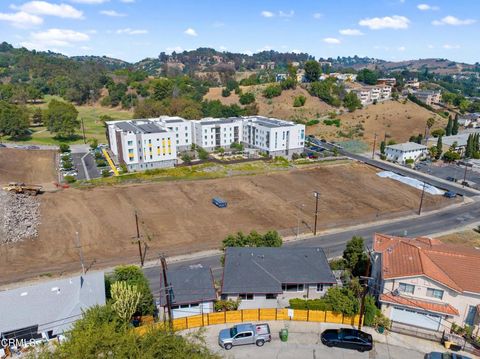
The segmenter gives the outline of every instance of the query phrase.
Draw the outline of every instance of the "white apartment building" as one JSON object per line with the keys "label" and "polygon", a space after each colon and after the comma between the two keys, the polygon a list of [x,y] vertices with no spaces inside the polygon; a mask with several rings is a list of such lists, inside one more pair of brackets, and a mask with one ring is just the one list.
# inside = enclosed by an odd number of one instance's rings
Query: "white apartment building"
{"label": "white apartment building", "polygon": [[361,100],[362,105],[366,105],[374,102],[378,102],[388,100],[391,98],[392,87],[387,85],[378,85],[374,86],[365,86],[359,89],[353,89],[357,96]]}
{"label": "white apartment building", "polygon": [[194,143],[208,151],[212,151],[216,148],[220,147],[228,149],[232,143],[240,143],[242,139],[242,118],[204,118],[204,119],[193,121],[193,131]]}
{"label": "white apartment building", "polygon": [[295,153],[299,154],[303,152],[305,137],[305,126],[301,124],[297,124],[293,122],[259,116],[242,117],[243,125],[243,137],[242,141],[246,146],[256,148],[262,150],[272,157],[283,156],[289,158]]}
{"label": "white apartment building", "polygon": [[427,147],[423,145],[411,142],[406,142],[408,143],[404,143],[386,146],[385,151],[386,159],[390,161],[396,162],[401,164],[405,164],[407,160],[411,160],[416,161],[420,159],[425,155],[427,151]]}
{"label": "white apartment building", "polygon": [[136,171],[156,168],[173,167],[177,160],[177,149],[174,131],[168,129],[156,119],[144,119],[140,120],[118,121],[110,121],[106,122],[108,133],[108,139],[110,148],[112,152],[116,157],[118,163],[126,165],[129,171]]}
{"label": "white apartment building", "polygon": [[193,141],[192,121],[188,120],[178,117],[160,116],[158,120],[165,128],[169,130],[174,132],[175,136],[174,141],[176,145],[178,152],[185,151],[190,149]]}

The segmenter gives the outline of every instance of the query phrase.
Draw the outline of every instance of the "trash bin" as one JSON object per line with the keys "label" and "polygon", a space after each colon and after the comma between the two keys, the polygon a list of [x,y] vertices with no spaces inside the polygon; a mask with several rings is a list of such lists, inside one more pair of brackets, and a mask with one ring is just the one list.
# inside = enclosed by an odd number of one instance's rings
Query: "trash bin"
{"label": "trash bin", "polygon": [[452,344],[454,344],[450,341],[446,341],[445,340],[444,345],[446,349],[450,349]]}
{"label": "trash bin", "polygon": [[383,326],[377,326],[377,331],[379,334],[383,334],[385,330],[385,327]]}
{"label": "trash bin", "polygon": [[280,334],[280,338],[282,342],[286,342],[288,339],[288,329],[284,328],[285,329],[281,329]]}

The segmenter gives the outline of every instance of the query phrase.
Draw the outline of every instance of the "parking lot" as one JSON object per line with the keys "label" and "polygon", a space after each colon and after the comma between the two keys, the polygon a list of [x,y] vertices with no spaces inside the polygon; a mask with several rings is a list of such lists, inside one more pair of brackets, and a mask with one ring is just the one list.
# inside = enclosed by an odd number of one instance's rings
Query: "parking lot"
{"label": "parking lot", "polygon": [[[452,164],[440,162],[435,163],[424,161],[425,162],[420,162],[416,165],[416,169],[424,173],[426,173],[442,179],[450,180],[455,179],[459,184],[463,182],[465,174],[465,166],[460,164]],[[470,167],[467,167],[466,181],[468,182],[470,187],[477,189],[480,189],[480,173]]]}
{"label": "parking lot", "polygon": [[[363,353],[353,350],[334,348],[328,348],[320,342],[320,334],[326,329],[341,327],[336,324],[287,321],[273,321],[269,323],[273,340],[262,347],[251,345],[237,346],[228,351],[223,349],[219,346],[217,337],[220,330],[234,325],[216,325],[205,328],[205,338],[209,349],[226,358],[238,358],[242,359],[261,358],[337,358],[343,359],[364,358],[416,359],[424,358],[425,354],[434,351],[446,351],[443,347],[438,343],[395,333],[379,334],[371,328],[364,328],[365,331],[371,333],[374,339],[374,347],[372,351]],[[288,328],[289,333],[288,342],[282,342],[279,338],[279,333],[282,328]]]}
{"label": "parking lot", "polygon": [[[77,179],[80,180],[97,178],[101,177],[101,173],[96,165],[94,156],[90,153],[72,153],[72,158],[74,165],[77,170]],[[83,158],[83,163],[82,161]]]}

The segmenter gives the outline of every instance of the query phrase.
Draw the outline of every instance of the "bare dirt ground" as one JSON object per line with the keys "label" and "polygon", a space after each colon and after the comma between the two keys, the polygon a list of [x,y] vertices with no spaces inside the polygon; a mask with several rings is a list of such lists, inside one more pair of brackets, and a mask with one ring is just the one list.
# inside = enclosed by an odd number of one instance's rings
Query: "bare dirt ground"
{"label": "bare dirt ground", "polygon": [[[346,134],[351,133],[355,139],[360,139],[372,145],[375,132],[382,140],[386,132],[388,139],[394,140],[398,143],[407,141],[413,135],[424,134],[427,119],[431,117],[435,118],[436,122],[432,129],[445,127],[447,120],[432,112],[409,101],[404,104],[402,101],[387,101],[373,105],[369,105],[352,113],[347,112],[337,117],[341,120],[341,127],[329,126],[322,123],[307,128],[307,133],[330,140],[339,141],[349,139],[339,134],[339,130]],[[363,132],[363,136],[358,135]]]}
{"label": "bare dirt ground", "polygon": [[50,184],[57,179],[55,169],[55,157],[56,151],[38,150],[29,150],[6,148],[0,148],[0,185],[3,186],[9,182],[22,182],[30,184]]}
{"label": "bare dirt ground", "polygon": [[[314,119],[321,115],[325,115],[332,110],[332,107],[315,97],[313,97],[305,90],[298,86],[295,90],[284,90],[281,95],[272,99],[268,99],[262,96],[262,92],[267,85],[257,85],[255,86],[241,86],[243,92],[254,92],[259,108],[259,115],[284,119],[297,120],[309,120]],[[228,105],[233,104],[239,104],[239,96],[232,92],[230,96],[225,98],[221,96],[222,88],[210,88],[204,98],[208,100],[219,100],[224,104]],[[308,99],[303,107],[293,107],[294,98],[299,95],[303,95]]]}
{"label": "bare dirt ground", "polygon": [[[75,244],[75,232],[78,231],[85,260],[86,266],[103,267],[138,260],[137,247],[134,241],[135,232],[134,209],[138,210],[141,223],[140,229],[149,246],[147,258],[156,258],[161,251],[170,256],[218,248],[224,236],[237,231],[264,231],[275,229],[292,235],[298,223],[297,217],[311,227],[314,209],[313,189],[321,192],[319,207],[319,229],[350,225],[373,220],[379,215],[404,214],[418,207],[420,191],[392,180],[378,177],[375,169],[364,165],[349,163],[294,170],[265,175],[245,176],[199,181],[182,181],[92,188],[87,190],[69,189],[55,193],[46,193],[41,196],[41,221],[38,238],[19,243],[0,246],[0,284],[48,273],[57,273],[80,270],[79,252]],[[425,208],[444,204],[443,197],[426,195]],[[212,196],[220,196],[228,201],[228,208],[220,209],[211,204]],[[302,224],[302,230],[308,229]]]}
{"label": "bare dirt ground", "polygon": [[480,233],[473,230],[464,230],[466,231],[457,232],[438,237],[442,242],[450,244],[458,244],[478,248],[480,247]]}

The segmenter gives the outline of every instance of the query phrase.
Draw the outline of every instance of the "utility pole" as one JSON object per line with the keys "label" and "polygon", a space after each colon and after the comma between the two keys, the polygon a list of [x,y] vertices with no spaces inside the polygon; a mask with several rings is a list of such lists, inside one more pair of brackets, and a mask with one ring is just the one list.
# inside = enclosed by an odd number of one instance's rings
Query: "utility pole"
{"label": "utility pole", "polygon": [[465,165],[464,178],[462,183],[462,187],[464,188],[466,183],[467,172],[468,166],[467,168],[467,163],[468,162],[464,161]]}
{"label": "utility pole", "polygon": [[368,259],[366,269],[365,277],[360,277],[360,279],[364,279],[366,280],[366,284],[362,292],[361,304],[360,311],[360,315],[359,319],[358,330],[361,330],[362,328],[363,321],[364,317],[365,305],[365,299],[369,289],[368,280],[372,277],[368,276],[370,275],[370,266],[371,262],[370,253],[371,252],[367,251],[368,255]]}
{"label": "utility pole", "polygon": [[142,252],[141,242],[140,237],[139,225],[138,220],[138,214],[136,209],[135,211],[135,216],[136,226],[137,240],[139,253],[141,265],[143,268],[144,264],[144,256]]}
{"label": "utility pole", "polygon": [[424,196],[425,192],[426,182],[423,183],[423,188],[422,190],[420,203],[419,208],[418,215],[421,215],[422,208],[423,204]]}
{"label": "utility pole", "polygon": [[160,255],[160,257],[162,268],[163,277],[164,289],[165,293],[168,312],[168,313],[169,326],[171,330],[173,328],[172,323],[172,309],[170,287],[167,280],[167,267],[166,260],[164,255]]}
{"label": "utility pole", "polygon": [[86,138],[85,133],[84,120],[82,116],[81,120],[82,128],[83,136],[84,144],[86,144]]}
{"label": "utility pole", "polygon": [[375,156],[375,152],[376,144],[377,135],[375,132],[374,136],[374,140],[372,154],[372,158],[373,160]]}
{"label": "utility pole", "polygon": [[317,226],[318,210],[318,202],[320,193],[318,191],[314,191],[314,195],[316,200],[315,209],[314,229],[314,233],[312,234],[316,235],[317,230]]}
{"label": "utility pole", "polygon": [[82,269],[82,273],[84,276],[86,272],[85,269],[84,261],[83,252],[80,240],[78,231],[76,232],[75,233],[75,243],[76,247],[79,252],[80,261]]}
{"label": "utility pole", "polygon": [[302,204],[298,207],[297,218],[297,229],[296,236],[298,239],[299,234],[300,220],[300,216],[301,210],[304,206],[304,204]]}

